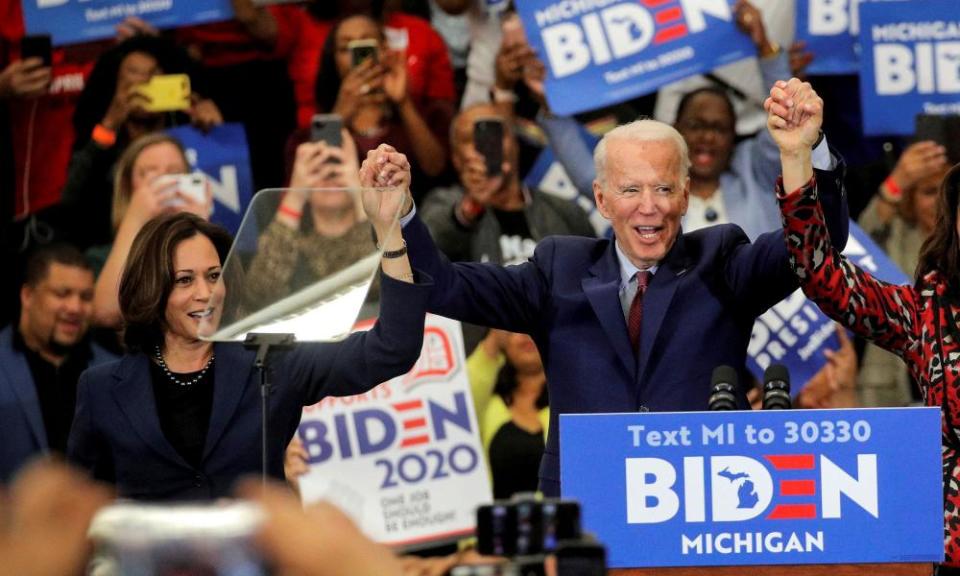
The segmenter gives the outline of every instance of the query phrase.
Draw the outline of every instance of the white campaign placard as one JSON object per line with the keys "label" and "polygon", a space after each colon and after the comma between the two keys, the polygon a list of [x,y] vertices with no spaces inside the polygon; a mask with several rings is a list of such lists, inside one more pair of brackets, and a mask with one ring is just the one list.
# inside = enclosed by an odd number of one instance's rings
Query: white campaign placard
{"label": "white campaign placard", "polygon": [[470,534],[475,529],[475,508],[492,500],[488,471],[483,453],[466,370],[462,332],[459,322],[428,314],[421,357],[411,371],[361,395],[342,398],[328,397],[316,405],[305,408],[298,432],[309,454],[310,471],[299,480],[304,503],[325,499],[344,509],[370,538],[392,546],[408,546]]}

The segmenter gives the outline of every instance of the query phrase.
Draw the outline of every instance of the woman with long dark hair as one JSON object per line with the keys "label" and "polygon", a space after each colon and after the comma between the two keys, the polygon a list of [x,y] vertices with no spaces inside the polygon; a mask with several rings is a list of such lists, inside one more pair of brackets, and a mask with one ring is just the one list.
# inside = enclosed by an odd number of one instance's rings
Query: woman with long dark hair
{"label": "woman with long dark hair", "polygon": [[[913,286],[900,286],[884,283],[852,264],[831,243],[807,154],[783,158],[783,181],[778,193],[790,259],[804,292],[829,316],[870,341],[902,358],[911,376],[919,385],[927,405],[942,408],[942,442],[944,499],[945,561],[941,573],[960,573],[960,403],[960,373],[956,359],[960,351],[960,244],[958,222],[958,197],[960,193],[960,165],[952,167],[940,185],[937,222],[922,248]],[[802,104],[793,102],[786,84],[777,84],[767,101],[768,125],[775,139],[787,137],[798,131],[790,119],[809,113],[798,108],[809,105],[822,112],[822,100],[816,97]]]}
{"label": "woman with long dark hair", "polygon": [[[412,164],[416,181],[423,183],[442,174],[446,168],[448,156],[446,141],[453,110],[449,101],[414,98],[410,91],[408,71],[401,53],[387,50],[383,28],[377,21],[367,16],[357,15],[340,20],[332,29],[323,48],[315,93],[318,110],[338,114],[353,137],[361,159],[383,142],[391,142],[398,150],[407,154]],[[359,40],[375,42],[378,46],[376,56],[354,65],[349,44]]]}

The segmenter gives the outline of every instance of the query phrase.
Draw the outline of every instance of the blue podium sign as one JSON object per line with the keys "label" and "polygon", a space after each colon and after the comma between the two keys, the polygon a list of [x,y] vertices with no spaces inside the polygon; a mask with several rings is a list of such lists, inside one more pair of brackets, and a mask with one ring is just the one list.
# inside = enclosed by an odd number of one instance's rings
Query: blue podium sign
{"label": "blue podium sign", "polygon": [[568,0],[527,0],[516,3],[528,39],[547,67],[546,94],[553,112],[562,116],[611,105],[651,92],[663,85],[738,60],[756,55],[756,50],[748,37],[737,29],[731,7],[735,0],[605,0],[586,2],[572,2]]}
{"label": "blue podium sign", "polygon": [[864,132],[868,135],[885,134],[913,135],[916,114],[960,114],[960,36],[960,13],[955,0],[905,0],[884,2],[867,2],[860,5],[860,36],[863,70],[860,77]]}
{"label": "blue podium sign", "polygon": [[943,514],[940,441],[940,411],[936,408],[821,410],[560,415],[562,497],[581,501],[584,527],[608,547],[609,567],[862,563],[937,562],[943,559]]}

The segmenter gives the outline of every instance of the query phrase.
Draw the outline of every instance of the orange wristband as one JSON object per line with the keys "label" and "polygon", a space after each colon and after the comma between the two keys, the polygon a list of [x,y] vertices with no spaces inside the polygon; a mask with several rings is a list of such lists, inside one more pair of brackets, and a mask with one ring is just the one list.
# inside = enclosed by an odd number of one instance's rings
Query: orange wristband
{"label": "orange wristband", "polygon": [[892,176],[888,176],[888,178],[883,182],[883,186],[886,188],[889,198],[899,200],[902,195],[902,191],[895,181]]}
{"label": "orange wristband", "polygon": [[303,213],[283,204],[280,204],[277,211],[292,218],[297,219],[301,218],[302,214]]}
{"label": "orange wristband", "polygon": [[93,129],[91,136],[91,139],[96,143],[105,148],[110,148],[115,144],[117,139],[116,132],[98,123]]}

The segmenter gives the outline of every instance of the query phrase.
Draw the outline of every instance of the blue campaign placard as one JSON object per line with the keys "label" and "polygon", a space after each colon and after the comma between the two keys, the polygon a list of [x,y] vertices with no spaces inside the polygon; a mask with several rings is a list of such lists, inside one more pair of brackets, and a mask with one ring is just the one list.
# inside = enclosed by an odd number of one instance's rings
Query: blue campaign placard
{"label": "blue campaign placard", "polygon": [[[835,350],[839,348],[834,321],[829,318],[798,289],[787,298],[774,306],[758,318],[754,326],[748,348],[747,366],[760,382],[766,367],[774,363],[786,365],[791,376],[793,394],[797,394],[825,363],[824,349]],[[843,254],[852,262],[875,277],[889,283],[901,285],[911,283],[910,279],[858,225],[851,220],[847,244]]]}
{"label": "blue campaign placard", "polygon": [[806,42],[806,50],[815,55],[813,60],[807,69],[807,73],[817,75],[853,74],[859,72],[859,43],[858,0],[796,0],[796,40]]}
{"label": "blue campaign placard", "polygon": [[678,566],[938,562],[943,558],[943,511],[939,408],[905,408],[891,409],[755,411],[560,415],[562,496],[581,502],[583,527],[607,547],[610,568]]}
{"label": "blue campaign placard", "polygon": [[211,217],[211,221],[222,225],[234,235],[238,230],[245,211],[254,193],[247,141],[242,124],[227,123],[214,127],[206,133],[193,126],[181,126],[167,130],[170,134],[178,138],[184,146],[192,168],[205,174],[211,185],[214,198],[214,211]]}
{"label": "blue campaign placard", "polygon": [[530,44],[542,58],[547,68],[546,93],[552,112],[561,115],[572,114],[621,102],[653,91],[663,85],[737,60],[756,55],[756,50],[749,38],[737,29],[731,7],[735,0],[607,0],[600,2],[571,2],[567,0],[529,0],[516,3]]}
{"label": "blue campaign placard", "polygon": [[892,134],[907,135],[914,133],[916,114],[960,114],[960,15],[955,0],[907,0],[891,2],[868,2],[860,5],[860,41],[863,49],[860,81],[864,132],[868,135]]}
{"label": "blue campaign placard", "polygon": [[23,11],[27,34],[50,34],[54,45],[60,45],[93,41],[116,36],[115,26],[128,17],[137,17],[158,28],[167,28],[200,24],[234,18],[230,0],[23,0]]}

